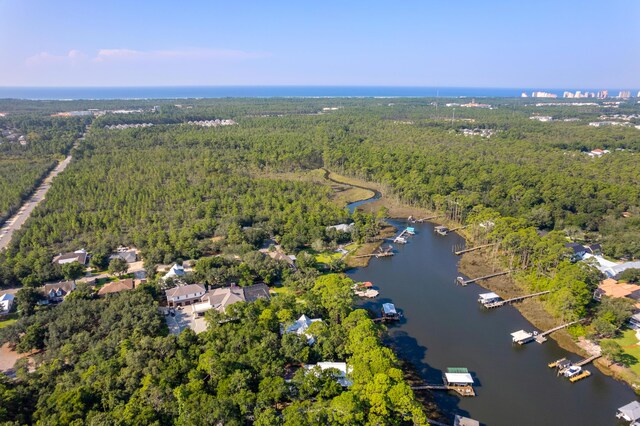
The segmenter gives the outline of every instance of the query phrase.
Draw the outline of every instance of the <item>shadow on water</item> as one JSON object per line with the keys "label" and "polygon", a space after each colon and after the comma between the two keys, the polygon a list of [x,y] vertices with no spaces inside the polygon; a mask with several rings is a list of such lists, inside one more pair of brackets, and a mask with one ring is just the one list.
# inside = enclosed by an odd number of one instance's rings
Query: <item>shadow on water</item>
{"label": "shadow on water", "polygon": [[[534,343],[515,348],[511,341],[510,333],[519,329],[534,329],[512,305],[489,311],[479,307],[477,296],[487,290],[475,283],[464,287],[455,285],[459,258],[452,253],[451,248],[465,243],[457,234],[435,237],[432,224],[416,224],[417,235],[406,246],[394,245],[398,255],[382,259],[373,259],[368,267],[349,271],[348,275],[357,281],[371,281],[380,291],[380,299],[362,301],[361,305],[379,316],[381,303],[390,302],[405,314],[402,321],[388,325],[387,345],[393,348],[399,359],[413,366],[417,382],[442,383],[442,372],[449,367],[466,367],[472,373],[478,396],[474,398],[462,397],[446,391],[432,391],[433,399],[445,416],[436,420],[451,424],[454,414],[465,415],[492,426],[503,425],[535,426],[544,425],[615,425],[615,410],[636,398],[629,387],[605,376],[593,366],[587,367],[593,375],[575,384],[558,377],[546,366],[550,362],[563,357],[578,361],[579,356],[564,351],[551,339],[543,345]],[[392,222],[393,226],[404,227],[403,222]]]}

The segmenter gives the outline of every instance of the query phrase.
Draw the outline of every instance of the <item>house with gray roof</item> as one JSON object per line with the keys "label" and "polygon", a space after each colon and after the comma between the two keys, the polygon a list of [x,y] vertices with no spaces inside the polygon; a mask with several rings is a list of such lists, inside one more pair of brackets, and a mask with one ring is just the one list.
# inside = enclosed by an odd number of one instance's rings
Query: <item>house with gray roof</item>
{"label": "house with gray roof", "polygon": [[243,287],[233,284],[229,287],[221,288],[210,290],[201,298],[200,303],[192,305],[192,312],[195,314],[201,314],[210,309],[215,309],[221,312],[225,312],[227,307],[238,302],[253,302],[259,299],[270,300],[269,289],[266,284],[259,284]]}

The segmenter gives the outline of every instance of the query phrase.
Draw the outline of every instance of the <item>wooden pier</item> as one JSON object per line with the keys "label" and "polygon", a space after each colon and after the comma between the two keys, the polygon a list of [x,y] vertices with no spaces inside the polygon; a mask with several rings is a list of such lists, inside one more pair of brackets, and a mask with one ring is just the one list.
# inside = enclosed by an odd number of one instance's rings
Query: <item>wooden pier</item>
{"label": "wooden pier", "polygon": [[499,243],[493,243],[489,244],[486,244],[470,248],[457,251],[454,251],[454,254],[459,255],[477,250],[488,247],[491,247],[496,245]]}
{"label": "wooden pier", "polygon": [[423,218],[417,219],[413,218],[413,216],[409,216],[408,221],[411,223],[422,223],[426,221],[431,220],[438,218],[443,217],[443,215],[433,215],[435,216],[431,216]]}
{"label": "wooden pier", "polygon": [[354,258],[359,258],[374,257],[378,258],[383,257],[394,256],[393,247],[389,246],[385,248],[379,247],[374,253],[363,255],[354,256]]}
{"label": "wooden pier", "polygon": [[466,280],[462,277],[457,277],[456,282],[458,284],[465,286],[471,283],[499,276],[508,274],[513,271],[510,270],[506,271],[495,273],[480,277]]}
{"label": "wooden pier", "polygon": [[550,293],[550,290],[521,296],[520,296],[500,301],[489,303],[483,305],[485,308],[490,309],[499,307],[503,306],[507,304],[514,303],[524,300],[528,298],[534,297]]}
{"label": "wooden pier", "polygon": [[451,390],[457,393],[462,396],[471,397],[476,396],[475,392],[472,386],[460,386],[440,384],[426,384],[424,385],[412,386],[411,389],[414,390]]}
{"label": "wooden pier", "polygon": [[408,232],[407,229],[404,229],[399,235],[395,237],[393,241],[394,243],[398,243],[405,244],[407,241],[406,236],[408,236]]}
{"label": "wooden pier", "polygon": [[468,225],[463,225],[465,226],[459,226],[448,230],[448,234],[449,233],[464,229],[468,227]]}
{"label": "wooden pier", "polygon": [[540,343],[541,344],[547,341],[546,335],[547,336],[554,332],[570,326],[576,324],[585,320],[586,319],[581,319],[579,320],[573,321],[553,328],[544,332],[537,334],[535,337],[536,342]]}
{"label": "wooden pier", "polygon": [[590,357],[584,359],[574,364],[574,365],[578,366],[582,366],[587,364],[601,357],[603,355],[599,354],[598,355],[594,355]]}

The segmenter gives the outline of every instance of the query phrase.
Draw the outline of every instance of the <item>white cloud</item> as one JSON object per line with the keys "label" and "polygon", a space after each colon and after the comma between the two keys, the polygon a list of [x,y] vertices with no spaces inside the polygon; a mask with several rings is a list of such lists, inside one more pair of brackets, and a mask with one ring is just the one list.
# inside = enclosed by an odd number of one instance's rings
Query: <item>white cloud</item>
{"label": "white cloud", "polygon": [[267,57],[271,54],[260,52],[249,52],[240,50],[222,49],[196,48],[175,49],[163,50],[150,50],[146,51],[123,48],[117,49],[100,49],[95,56],[90,57],[78,50],[73,49],[64,54],[58,55],[47,52],[41,52],[26,59],[26,65],[33,67],[42,65],[63,64],[72,64],[90,61],[96,63],[101,63],[123,61],[170,61],[179,59],[182,60],[241,60]]}
{"label": "white cloud", "polygon": [[87,58],[83,53],[75,49],[71,49],[66,54],[58,55],[53,54],[46,52],[41,52],[26,59],[26,64],[29,66],[36,66],[44,64],[61,63],[75,63],[79,61],[83,60]]}
{"label": "white cloud", "polygon": [[208,59],[249,59],[265,57],[270,55],[265,53],[255,52],[249,52],[238,50],[218,49],[188,48],[186,49],[159,50],[143,51],[128,49],[103,49],[99,50],[97,55],[93,60],[97,62],[102,62],[112,60],[160,60],[183,59],[199,60]]}

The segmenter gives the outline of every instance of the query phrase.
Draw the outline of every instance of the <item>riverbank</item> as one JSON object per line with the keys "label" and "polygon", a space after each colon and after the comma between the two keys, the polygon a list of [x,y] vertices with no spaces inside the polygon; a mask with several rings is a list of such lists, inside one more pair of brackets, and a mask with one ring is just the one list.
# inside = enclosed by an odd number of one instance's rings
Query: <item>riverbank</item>
{"label": "riverbank", "polygon": [[[329,172],[333,180],[346,185],[355,185],[359,188],[368,188],[379,193],[379,198],[357,207],[365,212],[374,213],[383,208],[387,209],[387,217],[394,219],[406,219],[410,216],[418,218],[435,216],[436,213],[428,209],[405,205],[393,198],[386,196],[381,185],[343,176]],[[532,298],[513,305],[532,325],[540,330],[548,330],[558,325],[557,319],[547,312],[543,304],[539,299]],[[463,254],[460,260],[459,267],[460,272],[470,277],[487,275],[498,271],[499,267],[487,253],[480,251]],[[594,361],[594,365],[604,374],[628,384],[636,393],[640,393],[640,383],[636,375],[627,368],[613,363],[604,357]],[[481,286],[499,294],[505,299],[526,294],[527,290],[509,275],[492,278],[482,282]],[[564,329],[554,333],[549,336],[556,341],[561,348],[583,357],[587,357],[593,354],[592,344],[583,339],[577,341]],[[348,267],[364,267],[368,265],[370,258],[355,258],[351,255],[347,262]],[[359,248],[355,255],[371,254],[380,246],[381,242],[366,244]],[[451,227],[460,225],[443,217],[431,222]],[[381,233],[380,238],[388,238],[393,236],[396,231],[392,226],[390,230],[385,228]],[[464,232],[459,233],[469,242],[471,236]]]}

